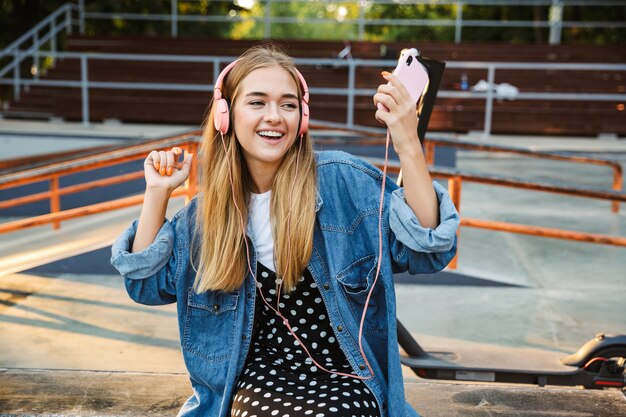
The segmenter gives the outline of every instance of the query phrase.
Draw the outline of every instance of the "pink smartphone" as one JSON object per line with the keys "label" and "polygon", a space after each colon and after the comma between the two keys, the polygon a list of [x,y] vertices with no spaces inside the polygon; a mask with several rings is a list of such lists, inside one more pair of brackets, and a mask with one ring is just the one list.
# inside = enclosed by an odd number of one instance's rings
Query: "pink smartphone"
{"label": "pink smartphone", "polygon": [[[421,97],[427,88],[429,80],[428,73],[422,64],[417,60],[418,52],[415,48],[402,50],[397,66],[393,72],[401,81],[415,102],[418,103]],[[380,109],[388,110],[383,104],[378,103],[377,107]]]}

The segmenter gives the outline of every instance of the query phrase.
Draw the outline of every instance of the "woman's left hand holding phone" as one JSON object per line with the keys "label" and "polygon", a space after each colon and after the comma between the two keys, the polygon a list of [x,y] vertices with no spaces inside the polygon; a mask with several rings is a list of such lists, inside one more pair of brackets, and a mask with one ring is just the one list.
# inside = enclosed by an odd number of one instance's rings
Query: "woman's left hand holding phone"
{"label": "woman's left hand holding phone", "polygon": [[383,104],[387,109],[378,107],[375,115],[376,119],[387,126],[393,142],[394,149],[398,155],[405,154],[414,154],[421,146],[417,133],[418,120],[416,109],[416,104],[402,82],[393,74],[385,71],[381,74],[388,82],[379,86],[376,93],[373,97],[374,105]]}
{"label": "woman's left hand holding phone", "polygon": [[395,150],[398,155],[403,173],[405,197],[407,203],[411,208],[422,226],[434,228],[439,224],[438,201],[433,187],[417,133],[418,119],[416,109],[416,104],[402,82],[395,75],[383,71],[383,77],[390,83],[380,85],[374,97],[374,104],[381,103],[389,110],[379,108],[376,112],[376,119],[387,125]]}
{"label": "woman's left hand holding phone", "polygon": [[175,147],[168,151],[152,151],[144,161],[144,174],[146,182],[146,188],[143,205],[131,251],[138,252],[148,247],[154,240],[164,221],[168,203],[172,192],[188,178],[192,164],[193,154],[187,154],[182,162],[178,160],[183,150]]}

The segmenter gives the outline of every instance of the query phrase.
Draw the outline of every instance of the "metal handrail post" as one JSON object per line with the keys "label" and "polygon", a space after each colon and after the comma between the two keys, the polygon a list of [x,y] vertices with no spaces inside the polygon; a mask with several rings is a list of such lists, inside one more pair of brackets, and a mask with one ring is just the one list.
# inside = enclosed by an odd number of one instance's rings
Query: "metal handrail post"
{"label": "metal handrail post", "polygon": [[[462,179],[458,176],[454,176],[448,179],[448,189],[450,197],[460,217],[461,192],[462,188]],[[457,247],[457,251],[455,255],[448,265],[449,269],[457,269],[458,261],[458,243],[460,236],[460,227],[456,231]]]}
{"label": "metal handrail post", "polygon": [[[623,183],[623,177],[622,172],[621,167],[614,167],[613,172],[613,190],[618,191],[618,192],[622,191]],[[620,208],[620,202],[615,199],[612,203],[612,213],[618,213]]]}
{"label": "metal handrail post", "polygon": [[177,38],[178,33],[177,22],[178,21],[177,16],[177,8],[178,10],[177,0],[171,0],[171,34],[172,38]]}
{"label": "metal handrail post", "polygon": [[13,84],[14,96],[14,100],[19,101],[20,97],[20,71],[21,55],[18,50],[14,55],[14,79]]}
{"label": "metal handrail post", "polygon": [[358,39],[361,41],[365,40],[365,2],[366,1],[362,0],[358,3],[359,8],[358,29]]}
{"label": "metal handrail post", "polygon": [[57,27],[55,19],[53,19],[50,24],[50,30],[52,34],[52,36],[50,40],[50,51],[52,55],[49,55],[51,58],[52,65],[54,65],[55,60],[54,55],[56,53],[57,49]]}
{"label": "metal handrail post", "polygon": [[88,79],[88,58],[86,54],[81,54],[81,88],[82,110],[82,122],[84,126],[89,126],[90,117],[89,112],[89,102]]}
{"label": "metal handrail post", "polygon": [[79,8],[79,32],[82,36],[85,32],[85,7],[84,0],[79,0],[78,4]]}
{"label": "metal handrail post", "polygon": [[220,61],[219,59],[215,59],[213,62],[213,85],[215,86],[218,77],[220,73]]}
{"label": "metal handrail post", "polygon": [[491,64],[488,67],[488,88],[486,96],[485,114],[484,123],[484,130],[483,132],[484,138],[488,138],[491,134],[492,120],[493,105],[494,93],[495,71],[495,65]]}
{"label": "metal handrail post", "polygon": [[422,141],[424,155],[425,161],[428,166],[430,166],[434,164],[435,154],[435,144],[431,142],[432,141],[426,139]]}
{"label": "metal handrail post", "polygon": [[557,45],[561,43],[562,26],[563,4],[562,0],[552,0],[552,4],[549,11],[549,19],[550,27],[549,40],[549,44],[553,45]]}
{"label": "metal handrail post", "polygon": [[33,43],[32,47],[33,51],[32,60],[32,64],[34,68],[34,74],[31,68],[31,73],[34,77],[35,79],[39,78],[39,38],[38,31],[35,31],[33,35]]}
{"label": "metal handrail post", "polygon": [[71,35],[73,30],[72,25],[72,18],[71,14],[72,12],[71,8],[67,7],[65,13],[65,25],[66,31],[68,35]]}
{"label": "metal handrail post", "polygon": [[350,127],[354,126],[354,102],[355,96],[354,92],[355,86],[355,64],[353,60],[349,60],[348,63],[349,64],[348,69],[349,70],[348,77],[348,83],[347,106],[347,126]]}
{"label": "metal handrail post", "polygon": [[[50,214],[61,212],[61,205],[59,189],[59,176],[56,175],[49,180],[50,198]],[[54,230],[59,230],[61,226],[60,220],[54,220],[52,223]]]}
{"label": "metal handrail post", "polygon": [[457,1],[456,6],[455,32],[455,43],[457,44],[461,43],[462,29],[462,11],[463,5],[461,1]]}
{"label": "metal handrail post", "polygon": [[270,16],[271,10],[271,0],[266,0],[265,3],[264,29],[264,39],[270,39],[271,35],[271,20]]}

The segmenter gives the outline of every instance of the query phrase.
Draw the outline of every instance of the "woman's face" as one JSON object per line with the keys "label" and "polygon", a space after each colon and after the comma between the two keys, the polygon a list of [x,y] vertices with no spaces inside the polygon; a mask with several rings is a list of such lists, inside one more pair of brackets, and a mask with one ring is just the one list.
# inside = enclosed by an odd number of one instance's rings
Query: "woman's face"
{"label": "woman's face", "polygon": [[278,66],[255,69],[241,81],[238,94],[233,107],[233,120],[235,134],[243,150],[243,154],[249,171],[253,177],[259,173],[266,175],[276,172],[284,156],[296,139],[300,117],[298,94],[298,87],[295,81],[286,70]]}

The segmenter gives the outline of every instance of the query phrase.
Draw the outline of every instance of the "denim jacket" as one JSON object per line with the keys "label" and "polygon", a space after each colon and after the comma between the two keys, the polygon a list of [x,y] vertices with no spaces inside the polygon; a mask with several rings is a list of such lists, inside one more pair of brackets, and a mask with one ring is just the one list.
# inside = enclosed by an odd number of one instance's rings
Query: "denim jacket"
{"label": "denim jacket", "polygon": [[[212,291],[196,294],[192,289],[196,273],[190,262],[190,245],[194,231],[196,204],[195,198],[170,221],[165,221],[153,243],[141,252],[129,253],[136,230],[136,220],[113,244],[111,261],[124,278],[127,290],[132,299],[142,304],[155,305],[177,303],[180,340],[184,359],[194,392],[180,411],[179,416],[229,417],[231,398],[250,347],[254,318],[256,291],[253,277],[249,274],[240,289],[232,292]],[[308,268],[319,288],[335,335],[355,374],[371,377],[359,349],[359,324],[365,301],[376,274],[379,250],[378,224],[380,191],[383,175],[379,169],[345,152],[329,151],[316,153],[317,169],[317,199],[313,249]],[[363,332],[363,348],[375,375],[365,382],[376,398],[383,417],[409,416],[414,417],[418,415],[405,400],[396,328],[396,301],[392,273],[407,271],[411,273],[432,273],[443,269],[455,254],[459,217],[445,188],[433,182],[439,203],[440,224],[434,229],[422,227],[403,197],[403,189],[388,179],[386,183],[382,230],[383,256],[379,278],[370,300]],[[250,262],[256,275],[256,256],[252,240],[247,233],[251,247]]]}

